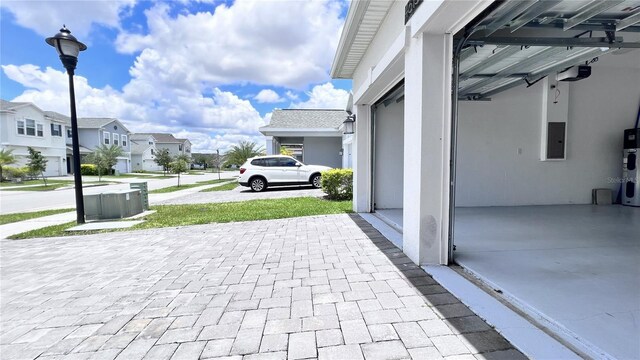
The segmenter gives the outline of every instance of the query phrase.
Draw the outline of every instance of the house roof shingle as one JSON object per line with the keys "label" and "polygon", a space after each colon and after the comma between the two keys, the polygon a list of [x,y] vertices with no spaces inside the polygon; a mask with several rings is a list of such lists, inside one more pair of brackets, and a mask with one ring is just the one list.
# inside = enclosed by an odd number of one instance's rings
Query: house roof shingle
{"label": "house roof shingle", "polygon": [[337,109],[278,109],[273,111],[270,123],[263,128],[267,129],[269,128],[314,129],[318,128],[331,129],[338,129],[342,124],[348,115],[345,110]]}
{"label": "house roof shingle", "polygon": [[152,146],[145,140],[130,140],[131,152],[133,154],[141,154],[145,152],[148,148]]}
{"label": "house roof shingle", "polygon": [[166,133],[138,133],[135,135],[153,136],[156,140],[157,143],[182,143],[185,142],[175,138],[172,134]]}

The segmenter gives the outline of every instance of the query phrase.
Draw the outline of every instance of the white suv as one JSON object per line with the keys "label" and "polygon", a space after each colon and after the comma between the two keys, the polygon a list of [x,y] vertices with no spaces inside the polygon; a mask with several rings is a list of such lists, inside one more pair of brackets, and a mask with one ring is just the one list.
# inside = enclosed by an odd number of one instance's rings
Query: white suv
{"label": "white suv", "polygon": [[317,188],[321,187],[321,172],[332,168],[329,167],[316,165],[306,165],[299,161],[289,156],[279,155],[272,155],[270,156],[261,156],[248,159],[240,168],[240,176],[238,180],[239,184],[246,187],[250,187],[254,191],[259,192],[264,190],[269,186],[301,185],[306,184],[310,184]]}

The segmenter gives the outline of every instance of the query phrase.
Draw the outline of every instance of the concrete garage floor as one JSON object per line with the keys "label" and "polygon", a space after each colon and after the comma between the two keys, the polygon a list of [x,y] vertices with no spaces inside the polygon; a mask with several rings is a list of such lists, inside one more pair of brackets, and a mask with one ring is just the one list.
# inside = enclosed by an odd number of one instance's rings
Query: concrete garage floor
{"label": "concrete garage floor", "polygon": [[592,354],[600,352],[600,357],[610,356],[621,359],[640,359],[640,250],[640,208],[617,206],[560,205],[555,206],[482,207],[474,208],[457,208],[456,213],[456,262],[522,305],[530,314],[567,335],[578,338],[584,349],[590,347]]}

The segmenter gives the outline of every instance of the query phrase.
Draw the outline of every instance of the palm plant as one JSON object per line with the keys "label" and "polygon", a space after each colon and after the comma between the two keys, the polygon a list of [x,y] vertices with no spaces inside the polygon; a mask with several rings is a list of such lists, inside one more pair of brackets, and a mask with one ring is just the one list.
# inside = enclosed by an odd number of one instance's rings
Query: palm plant
{"label": "palm plant", "polygon": [[16,163],[17,159],[16,159],[15,155],[12,154],[13,150],[14,149],[0,149],[0,181],[2,181],[3,177],[2,171],[2,167]]}
{"label": "palm plant", "polygon": [[103,172],[107,173],[111,170],[113,166],[117,164],[118,158],[124,154],[123,150],[120,146],[112,144],[111,146],[103,145],[96,148],[93,153],[90,154],[87,159],[89,162],[95,164],[98,170],[99,181],[101,181],[101,177]]}
{"label": "palm plant", "polygon": [[226,158],[225,166],[235,165],[239,166],[245,163],[247,159],[257,156],[264,155],[264,148],[260,146],[253,142],[247,141],[241,141],[238,145],[234,145],[231,150],[228,151],[225,156]]}

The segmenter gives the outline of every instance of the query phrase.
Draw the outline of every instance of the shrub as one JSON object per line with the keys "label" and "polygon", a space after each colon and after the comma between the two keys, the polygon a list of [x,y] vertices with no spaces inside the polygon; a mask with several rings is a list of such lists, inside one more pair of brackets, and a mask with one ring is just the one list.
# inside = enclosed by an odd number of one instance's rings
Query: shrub
{"label": "shrub", "polygon": [[5,166],[7,167],[3,167],[3,176],[7,178],[8,180],[12,181],[17,180],[22,181],[26,179],[28,177],[29,173],[29,169],[26,167],[13,167]]}
{"label": "shrub", "polygon": [[351,200],[353,195],[353,169],[332,169],[322,172],[321,184],[323,190],[328,196],[330,200]]}
{"label": "shrub", "polygon": [[81,175],[93,175],[97,176],[98,174],[98,169],[96,165],[92,164],[81,164]]}

